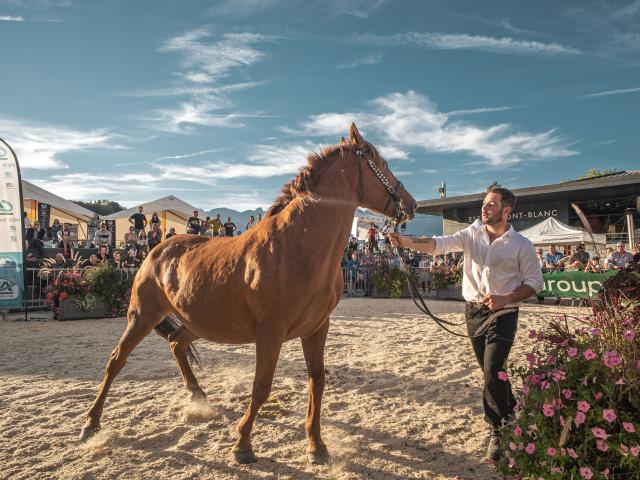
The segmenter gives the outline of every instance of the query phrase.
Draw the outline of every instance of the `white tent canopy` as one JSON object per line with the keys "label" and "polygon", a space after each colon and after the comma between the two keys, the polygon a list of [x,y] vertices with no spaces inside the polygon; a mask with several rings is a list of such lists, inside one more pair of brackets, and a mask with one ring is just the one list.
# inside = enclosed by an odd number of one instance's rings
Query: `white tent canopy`
{"label": "white tent canopy", "polygon": [[[586,232],[577,228],[573,228],[551,217],[550,217],[540,223],[519,232],[528,239],[535,245],[549,245],[553,244],[560,245],[574,245],[584,243],[589,245],[592,241],[591,236]],[[606,234],[594,234],[595,243],[602,245],[606,244]]]}
{"label": "white tent canopy", "polygon": [[200,218],[204,220],[208,213],[200,209],[196,208],[188,203],[174,196],[169,196],[137,205],[128,209],[118,212],[102,218],[108,220],[114,220],[122,218],[128,218],[136,212],[139,206],[143,206],[143,214],[150,215],[154,212],[169,211],[182,218],[187,219],[197,210]]}
{"label": "white tent canopy", "polygon": [[22,180],[22,184],[23,198],[26,200],[33,200],[39,203],[47,204],[54,208],[82,221],[86,222],[91,220],[94,214],[93,212],[83,207],[39,187],[25,180]]}
{"label": "white tent canopy", "polygon": [[358,209],[355,214],[352,226],[352,235],[356,236],[360,240],[367,240],[368,236],[368,231],[370,227],[371,223],[373,223],[380,229],[388,218],[382,215],[366,210],[362,210]]}

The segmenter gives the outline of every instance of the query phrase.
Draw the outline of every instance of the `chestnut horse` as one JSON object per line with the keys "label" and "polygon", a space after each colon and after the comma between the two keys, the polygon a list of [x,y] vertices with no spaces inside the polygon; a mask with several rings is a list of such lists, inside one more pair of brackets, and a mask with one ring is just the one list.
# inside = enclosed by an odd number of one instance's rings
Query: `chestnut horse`
{"label": "chestnut horse", "polygon": [[308,157],[308,165],[282,189],[283,193],[256,226],[235,238],[210,238],[192,235],[179,235],[161,243],[152,250],[135,277],[128,314],[128,325],[106,364],[106,370],[96,398],[88,413],[80,438],[85,441],[100,428],[100,419],[109,387],[134,348],[154,329],[166,337],[179,366],[187,390],[196,398],[206,398],[194,375],[189,362],[193,340],[200,339],[230,344],[256,343],[256,367],[251,399],[245,414],[237,428],[239,438],[233,449],[236,462],[247,463],[256,461],[249,438],[258,410],[270,394],[274,372],[283,342],[300,337],[308,371],[307,456],[310,463],[322,463],[329,457],[320,433],[321,401],[325,383],[324,348],[329,326],[329,316],[342,296],[343,282],[340,260],[348,240],[356,207],[362,206],[403,222],[413,216],[417,203],[388,169],[388,165],[351,124],[349,140]]}

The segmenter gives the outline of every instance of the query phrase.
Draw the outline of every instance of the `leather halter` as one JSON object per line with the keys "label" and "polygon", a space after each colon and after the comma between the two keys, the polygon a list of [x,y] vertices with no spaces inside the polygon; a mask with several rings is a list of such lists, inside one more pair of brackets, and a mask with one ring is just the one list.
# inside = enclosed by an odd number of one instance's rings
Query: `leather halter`
{"label": "leather halter", "polygon": [[[396,187],[392,186],[388,179],[375,163],[372,158],[366,155],[363,150],[358,148],[354,151],[356,155],[365,159],[370,168],[388,192],[389,197],[383,208],[384,212],[391,201],[395,202],[396,208],[393,216],[391,217],[395,225],[399,224],[406,219],[407,215],[404,209],[404,205],[402,200],[397,193],[399,189],[404,188],[403,184],[398,180]],[[362,198],[364,191],[362,171],[362,163],[358,161],[359,169],[359,179],[358,194],[360,199]]]}

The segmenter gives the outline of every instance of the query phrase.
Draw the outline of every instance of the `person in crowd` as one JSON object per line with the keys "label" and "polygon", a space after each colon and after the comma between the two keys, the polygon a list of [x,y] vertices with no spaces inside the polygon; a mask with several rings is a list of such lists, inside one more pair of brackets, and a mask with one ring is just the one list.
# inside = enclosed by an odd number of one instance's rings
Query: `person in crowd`
{"label": "person in crowd", "polygon": [[35,221],[26,231],[25,235],[25,239],[27,242],[27,248],[33,250],[36,254],[37,258],[44,258],[44,253],[43,249],[44,245],[43,241],[45,237],[46,233],[45,229],[41,227],[39,222]]}
{"label": "person in crowd", "polygon": [[201,232],[201,220],[199,217],[199,212],[196,210],[194,210],[192,216],[188,218],[186,225],[186,233],[191,234],[199,235]]}
{"label": "person in crowd", "polygon": [[636,252],[634,252],[633,257],[633,261],[637,263],[640,263],[640,241],[638,241],[635,248]]}
{"label": "person in crowd", "polygon": [[64,229],[60,231],[59,230],[58,234],[60,238],[60,242],[58,244],[58,248],[63,248],[63,254],[65,258],[69,259],[73,258],[74,254],[73,241],[72,242],[71,231],[68,229]]}
{"label": "person in crowd", "polygon": [[227,220],[227,222],[223,225],[225,230],[225,236],[232,237],[234,236],[234,232],[236,231],[237,227],[232,221],[232,217],[228,215]]}
{"label": "person in crowd", "polygon": [[349,290],[355,289],[358,278],[358,271],[360,264],[357,251],[351,252],[350,258],[346,262],[345,266],[346,278],[347,285]]}
{"label": "person in crowd", "polygon": [[28,217],[27,212],[23,212],[23,223],[25,231],[27,230],[27,229],[32,227],[32,223],[30,218]]}
{"label": "person in crowd", "polygon": [[[536,259],[540,267],[542,273],[548,272],[547,263],[544,253],[542,248],[536,248]],[[536,296],[538,304],[544,304],[544,296],[540,295]]]}
{"label": "person in crowd", "polygon": [[224,226],[222,226],[218,231],[218,235],[219,237],[223,237],[226,236],[226,230]]}
{"label": "person in crowd", "polygon": [[50,228],[52,237],[55,239],[58,239],[58,232],[62,230],[62,226],[58,218],[55,218]]}
{"label": "person in crowd", "polygon": [[408,254],[405,262],[408,267],[412,269],[417,269],[419,265],[420,261],[420,258],[412,251],[411,250]]}
{"label": "person in crowd", "polygon": [[246,231],[252,228],[256,225],[256,221],[254,216],[250,214],[249,218],[246,223],[245,230]]}
{"label": "person in crowd", "polygon": [[107,228],[106,222],[102,222],[99,229],[95,233],[93,239],[93,246],[97,248],[98,247],[105,244],[107,245],[111,245],[112,236],[111,232]]}
{"label": "person in crowd", "polygon": [[146,230],[141,230],[138,235],[137,244],[137,249],[139,250],[144,247],[148,248],[148,237],[145,231]]}
{"label": "person in crowd", "polygon": [[94,213],[91,219],[88,223],[88,229],[87,238],[90,243],[93,239],[96,231],[100,228],[101,222],[97,213]]}
{"label": "person in crowd", "polygon": [[598,273],[603,271],[603,269],[600,263],[600,259],[599,256],[595,255],[590,260],[583,271],[588,272]]}
{"label": "person in crowd", "polygon": [[68,259],[61,253],[57,253],[55,256],[55,267],[58,268],[68,268],[70,265]]}
{"label": "person in crowd", "polygon": [[[565,257],[557,250],[555,245],[549,245],[548,252],[545,256],[546,263],[546,267],[549,272],[560,271],[564,271],[564,265],[562,259]],[[553,305],[560,305],[561,301],[561,297],[557,297]]]}
{"label": "person in crowd", "polygon": [[176,232],[174,227],[170,227],[169,231],[166,235],[165,239],[168,239],[176,235]]}
{"label": "person in crowd", "polygon": [[261,214],[257,214],[256,225],[258,222],[259,224],[262,219],[262,215]]}
{"label": "person in crowd", "polygon": [[140,261],[137,257],[137,251],[132,249],[130,249],[127,253],[126,257],[123,262],[124,269],[125,268],[136,268],[140,265]]}
{"label": "person in crowd", "polygon": [[358,250],[359,244],[357,237],[353,235],[351,235],[349,239],[348,245],[347,248],[349,251],[349,255],[353,252]]}
{"label": "person in crowd", "polygon": [[423,255],[418,264],[419,278],[421,285],[423,294],[427,292],[431,294],[432,286],[432,274],[430,269],[432,264],[431,258],[427,255]]}
{"label": "person in crowd", "polygon": [[149,233],[148,238],[148,245],[150,251],[156,246],[162,241],[162,233],[160,229],[160,225],[156,223],[151,223],[152,227]]}
{"label": "person in crowd", "polygon": [[129,248],[137,244],[138,235],[137,234],[134,226],[130,226],[128,231],[124,236],[124,244],[125,248]]}
{"label": "person in crowd", "polygon": [[138,206],[138,212],[133,214],[129,218],[129,223],[133,225],[135,233],[138,236],[140,231],[144,230],[147,226],[148,222],[146,217],[143,213],[143,206]]}
{"label": "person in crowd", "polygon": [[116,269],[120,269],[123,267],[123,263],[122,254],[120,250],[116,250],[113,254],[113,260],[114,266]]}
{"label": "person in crowd", "polygon": [[377,226],[372,222],[367,232],[367,244],[371,251],[379,250],[378,244],[377,241]]}
{"label": "person in crowd", "polygon": [[108,246],[103,244],[99,247],[98,251],[97,256],[99,262],[107,262],[111,260],[111,256],[109,254],[109,248]]}
{"label": "person in crowd", "polygon": [[384,241],[385,246],[389,244],[390,242],[389,238],[389,234],[393,232],[393,227],[390,221],[389,220],[385,220],[385,221],[381,230],[381,231]]}
{"label": "person in crowd", "polygon": [[370,248],[365,246],[363,252],[363,254],[360,260],[361,266],[366,267],[371,267],[375,264],[375,259],[371,252]]}
{"label": "person in crowd", "polygon": [[148,248],[144,247],[138,250],[138,257],[141,263],[147,258],[148,254],[149,253]]}
{"label": "person in crowd", "polygon": [[57,231],[57,238],[58,244],[59,242],[58,248],[62,248],[61,244],[63,237],[67,237],[71,240],[72,234],[71,236],[70,224],[66,223],[64,223],[61,229]]}
{"label": "person in crowd", "polygon": [[151,217],[150,224],[152,228],[154,224],[160,226],[160,220],[158,215],[157,212],[153,212]]}
{"label": "person in crowd", "polygon": [[608,262],[609,258],[613,253],[614,249],[610,247],[606,247],[605,249],[605,253],[604,264],[603,268],[605,271],[611,269]]}
{"label": "person in crowd", "polygon": [[95,254],[91,254],[88,260],[86,261],[85,268],[89,268],[97,266],[99,264],[99,260],[97,255]]}
{"label": "person in crowd", "polygon": [[210,228],[214,233],[215,231],[214,236],[219,236],[220,229],[223,227],[223,223],[220,217],[220,216],[219,212],[214,219],[210,221],[211,225]]}
{"label": "person in crowd", "polygon": [[570,257],[572,256],[571,245],[567,245],[563,246],[563,257]]}
{"label": "person in crowd", "polygon": [[608,269],[620,270],[629,266],[633,261],[633,255],[630,253],[625,251],[625,246],[623,242],[618,242],[616,245],[616,251],[610,254],[607,259]]}
{"label": "person in crowd", "polygon": [[477,361],[484,375],[483,403],[485,419],[490,426],[490,439],[487,449],[487,457],[497,463],[502,457],[500,445],[500,427],[512,415],[515,402],[510,382],[499,377],[498,372],[502,371],[510,353],[517,332],[518,308],[521,303],[543,289],[543,281],[534,246],[508,223],[508,219],[515,205],[515,195],[508,189],[493,184],[488,190],[481,207],[481,225],[472,225],[451,235],[431,238],[424,237],[418,238],[404,237],[397,233],[390,234],[392,244],[430,254],[441,254],[454,251],[463,251],[467,260],[464,265],[462,292],[467,303],[465,313],[467,328]]}
{"label": "person in crowd", "polygon": [[567,262],[566,266],[567,270],[583,270],[589,263],[590,254],[586,251],[586,247],[583,243],[577,246],[576,251]]}
{"label": "person in crowd", "polygon": [[208,231],[209,222],[205,220],[202,220],[200,224],[200,235],[206,235],[207,229]]}

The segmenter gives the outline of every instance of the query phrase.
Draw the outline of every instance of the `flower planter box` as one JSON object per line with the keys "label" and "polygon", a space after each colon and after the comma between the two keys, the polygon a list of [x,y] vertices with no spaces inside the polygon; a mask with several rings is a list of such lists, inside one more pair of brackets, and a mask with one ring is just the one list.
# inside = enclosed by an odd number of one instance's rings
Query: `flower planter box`
{"label": "flower planter box", "polygon": [[443,288],[436,289],[436,298],[440,300],[463,300],[461,287],[457,287],[454,285],[447,285]]}
{"label": "flower planter box", "polygon": [[73,297],[70,297],[60,302],[60,306],[57,319],[61,321],[72,320],[96,318],[102,318],[111,316],[110,311],[107,305],[100,301],[97,303],[94,309],[85,311],[77,308]]}

